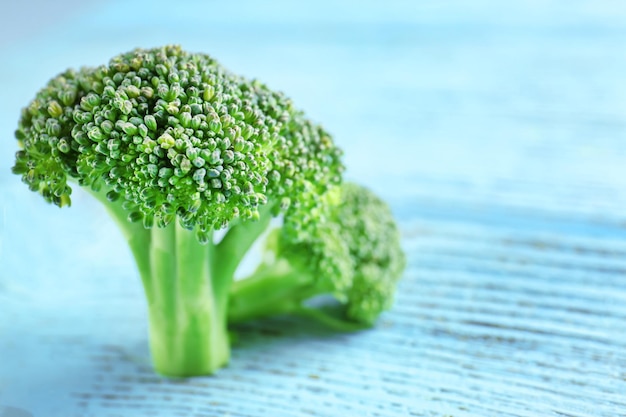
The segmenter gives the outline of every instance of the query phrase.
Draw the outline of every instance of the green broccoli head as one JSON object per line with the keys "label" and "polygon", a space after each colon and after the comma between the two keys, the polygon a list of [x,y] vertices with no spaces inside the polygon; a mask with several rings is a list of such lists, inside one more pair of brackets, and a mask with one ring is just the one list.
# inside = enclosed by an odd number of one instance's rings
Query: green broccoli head
{"label": "green broccoli head", "polygon": [[[266,260],[252,276],[235,283],[231,296],[231,318],[233,322],[268,315],[283,313],[307,314],[339,328],[358,328],[373,325],[377,317],[392,304],[396,285],[405,267],[405,258],[401,245],[400,234],[389,207],[373,193],[364,187],[350,183],[346,183],[324,194],[317,227],[308,230],[304,236],[291,234],[288,225],[293,219],[286,218],[284,228],[274,230],[268,239],[266,247]],[[331,317],[320,311],[305,306],[307,300],[323,294],[333,295],[344,307],[342,317]],[[354,327],[347,323],[358,323]]]}
{"label": "green broccoli head", "polygon": [[[274,92],[258,81],[246,80],[227,71],[208,55],[186,52],[176,45],[146,50],[138,49],[115,57],[103,66],[66,71],[49,82],[22,113],[16,134],[20,147],[13,170],[33,190],[57,206],[71,205],[71,185],[79,185],[101,201],[120,227],[135,258],[148,301],[151,352],[156,371],[169,376],[210,375],[229,361],[230,351],[227,323],[277,313],[307,314],[342,329],[372,325],[379,314],[390,306],[395,285],[405,265],[398,230],[387,206],[371,192],[355,184],[341,184],[342,154],[326,131],[309,121],[283,94]],[[250,247],[265,231],[273,217],[280,215],[283,225],[269,234],[265,260],[252,277],[232,284],[236,269]],[[310,298],[323,294],[334,295],[345,307],[341,317],[332,317],[305,304]],[[213,230],[227,228],[222,240],[214,239]]]}
{"label": "green broccoli head", "polygon": [[[145,50],[139,49],[115,57],[106,65],[67,71],[52,79],[23,111],[16,132],[20,147],[13,170],[33,190],[60,207],[71,204],[71,184],[81,186],[101,201],[120,227],[135,258],[146,293],[150,322],[150,345],[156,371],[173,376],[212,374],[229,360],[230,350],[227,328],[227,312],[230,286],[239,263],[273,217],[282,214],[291,236],[301,238],[313,232],[323,210],[324,195],[340,183],[342,171],[341,153],[325,130],[309,121],[283,94],[274,92],[258,81],[246,80],[227,71],[208,55],[186,52],[175,45]],[[227,231],[219,242],[214,239],[213,230],[227,227]]]}
{"label": "green broccoli head", "polygon": [[208,240],[208,231],[226,226],[233,221],[259,218],[259,206],[271,201],[278,209],[307,210],[315,206],[315,197],[340,180],[342,170],[341,153],[324,130],[308,121],[282,94],[273,92],[258,81],[249,81],[228,72],[208,55],[187,53],[177,46],[167,46],[162,48],[134,51],[114,57],[108,65],[76,71],[68,70],[50,81],[23,112],[16,135],[23,149],[18,153],[14,169],[33,190],[41,193],[46,200],[61,206],[70,204],[69,178],[97,192],[104,188],[110,201],[121,200],[130,220],[142,220],[145,226],[166,226],[177,217],[185,229],[197,228],[201,240]]}

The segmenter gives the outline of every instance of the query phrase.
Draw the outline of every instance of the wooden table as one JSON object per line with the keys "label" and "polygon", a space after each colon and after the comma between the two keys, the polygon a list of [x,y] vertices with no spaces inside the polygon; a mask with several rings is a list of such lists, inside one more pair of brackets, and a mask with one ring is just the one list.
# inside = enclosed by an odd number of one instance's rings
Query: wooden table
{"label": "wooden table", "polygon": [[[612,1],[509,1],[383,2],[377,5],[357,1],[277,2],[122,2],[16,5],[5,15],[0,70],[0,368],[0,417],[273,416],[626,416],[626,6]],[[70,66],[95,65],[124,50],[180,42],[187,50],[209,52],[235,72],[256,77],[287,94],[314,119],[322,122],[346,151],[348,177],[369,185],[390,202],[402,226],[409,264],[394,307],[373,330],[354,334],[336,334],[302,321],[279,318],[242,327],[231,365],[216,376],[176,382],[156,376],[150,367],[146,341],[146,315],[139,280],[123,240],[98,204],[78,192],[71,210],[49,207],[8,172],[16,145],[12,135],[20,109],[51,76]]]}

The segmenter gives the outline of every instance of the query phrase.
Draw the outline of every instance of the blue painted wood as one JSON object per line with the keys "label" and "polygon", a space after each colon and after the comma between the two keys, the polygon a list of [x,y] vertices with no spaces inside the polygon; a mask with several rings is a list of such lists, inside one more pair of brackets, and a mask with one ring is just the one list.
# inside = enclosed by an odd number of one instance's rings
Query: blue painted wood
{"label": "blue painted wood", "polygon": [[[0,89],[0,378],[0,413],[20,408],[36,416],[339,416],[626,416],[626,148],[625,7],[616,1],[403,2],[389,1],[379,5],[359,2],[178,2],[118,2],[56,5],[54,13],[43,7],[4,14],[3,33],[15,34],[1,42]],[[367,184],[389,200],[402,226],[409,263],[394,309],[384,315],[375,329],[357,334],[336,334],[302,321],[279,318],[242,326],[231,365],[214,377],[180,381],[163,380],[151,371],[146,343],[146,316],[140,283],[122,239],[97,203],[79,192],[70,211],[47,206],[8,172],[16,145],[11,137],[20,109],[51,76],[69,66],[95,65],[124,50],[176,42],[191,50],[211,53],[235,72],[256,77],[285,92],[315,119],[322,121],[345,149],[349,176]],[[16,29],[35,12],[39,28],[29,35]]]}

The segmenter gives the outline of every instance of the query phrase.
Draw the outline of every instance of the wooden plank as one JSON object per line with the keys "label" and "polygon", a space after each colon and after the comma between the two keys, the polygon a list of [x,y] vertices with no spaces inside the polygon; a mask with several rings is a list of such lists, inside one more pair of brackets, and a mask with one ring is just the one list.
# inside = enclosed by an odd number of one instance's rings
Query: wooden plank
{"label": "wooden plank", "polygon": [[[231,364],[216,376],[179,381],[160,378],[150,369],[143,295],[127,249],[98,204],[79,192],[70,211],[46,206],[4,168],[0,173],[0,415],[12,406],[38,417],[229,416],[626,416],[626,161],[625,73],[626,9],[611,1],[465,2],[454,0],[436,4],[392,1],[366,7],[355,1],[297,6],[288,1],[255,4],[251,2],[193,3],[194,12],[157,1],[147,5],[116,2],[93,5],[27,39],[0,48],[5,58],[0,70],[0,90],[13,100],[0,100],[0,130],[9,139],[20,111],[14,103],[26,103],[47,78],[69,65],[98,64],[113,54],[134,47],[177,41],[189,49],[210,52],[237,72],[255,76],[286,92],[316,119],[322,120],[345,149],[349,176],[373,187],[390,202],[401,223],[409,264],[394,306],[372,331],[340,335],[301,320],[278,318],[242,325]],[[0,166],[10,166],[15,143],[0,141]]]}

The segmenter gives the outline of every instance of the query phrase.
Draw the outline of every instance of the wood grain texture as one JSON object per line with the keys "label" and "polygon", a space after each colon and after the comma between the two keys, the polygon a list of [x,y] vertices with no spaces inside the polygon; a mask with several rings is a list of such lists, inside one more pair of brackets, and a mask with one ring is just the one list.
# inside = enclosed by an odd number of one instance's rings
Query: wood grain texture
{"label": "wood grain texture", "polygon": [[[234,416],[626,416],[626,141],[626,54],[626,7],[614,1],[449,1],[441,2],[394,2],[365,6],[360,2],[271,3],[235,2],[182,2],[174,9],[164,2],[101,4],[27,39],[0,48],[5,58],[0,68],[0,130],[0,301],[0,406],[26,409],[35,417]],[[145,307],[139,281],[122,239],[99,206],[79,192],[70,211],[48,207],[8,172],[15,146],[11,138],[20,108],[50,76],[70,65],[97,64],[125,49],[180,41],[187,49],[212,53],[234,71],[255,76],[284,91],[317,120],[321,120],[345,149],[349,177],[366,183],[389,201],[402,226],[409,264],[394,306],[371,331],[339,335],[304,321],[279,317],[239,327],[231,365],[213,377],[179,381],[160,378],[151,371],[147,348]]]}

